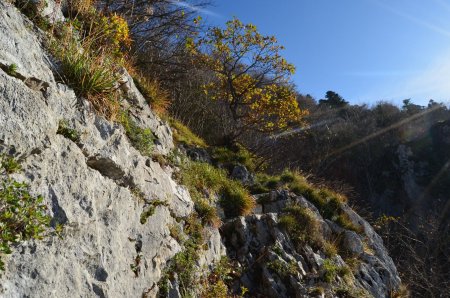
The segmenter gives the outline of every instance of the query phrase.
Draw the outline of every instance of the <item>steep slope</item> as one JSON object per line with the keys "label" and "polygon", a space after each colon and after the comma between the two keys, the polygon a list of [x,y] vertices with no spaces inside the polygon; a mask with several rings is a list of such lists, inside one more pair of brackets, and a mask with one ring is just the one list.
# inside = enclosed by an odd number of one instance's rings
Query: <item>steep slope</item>
{"label": "steep slope", "polygon": [[[10,3],[0,0],[0,139],[0,152],[13,156],[21,163],[22,170],[13,175],[14,179],[29,183],[31,193],[43,196],[53,227],[63,226],[60,236],[50,233],[42,240],[22,241],[10,255],[1,255],[7,266],[0,276],[0,296],[5,297],[153,297],[158,295],[176,297],[188,294],[199,296],[206,279],[199,274],[194,277],[196,283],[180,286],[181,277],[168,266],[173,258],[186,250],[188,240],[195,238],[185,227],[192,229],[191,217],[196,214],[194,203],[185,187],[178,184],[172,177],[177,170],[175,166],[165,166],[142,154],[132,146],[122,126],[97,115],[88,101],[76,96],[71,89],[57,81],[58,68],[45,50],[43,34]],[[276,190],[255,197],[260,203],[250,215],[228,219],[222,216],[222,227],[206,226],[202,228],[202,243],[192,247],[200,255],[192,261],[207,274],[226,253],[234,269],[225,279],[229,288],[203,295],[207,297],[213,293],[222,295],[241,294],[241,286],[249,290],[247,296],[292,297],[324,296],[331,297],[365,296],[386,297],[398,289],[400,282],[397,272],[379,237],[368,224],[344,204],[343,209],[359,232],[342,228],[331,219],[325,219],[314,205],[302,196],[287,191]],[[174,150],[171,128],[153,113],[125,70],[121,79],[124,83],[121,104],[140,128],[150,128],[155,137],[154,154],[168,157]],[[335,240],[343,250],[325,253],[324,242],[313,244],[294,241],[302,234],[292,234],[280,218],[292,212],[306,212],[308,220],[319,223],[315,232],[322,239]],[[63,18],[56,4],[49,1],[53,11],[44,13]],[[13,74],[6,71],[13,63],[17,67]],[[348,266],[350,260],[356,260],[351,272]],[[173,227],[179,227],[181,236],[174,232]]]}

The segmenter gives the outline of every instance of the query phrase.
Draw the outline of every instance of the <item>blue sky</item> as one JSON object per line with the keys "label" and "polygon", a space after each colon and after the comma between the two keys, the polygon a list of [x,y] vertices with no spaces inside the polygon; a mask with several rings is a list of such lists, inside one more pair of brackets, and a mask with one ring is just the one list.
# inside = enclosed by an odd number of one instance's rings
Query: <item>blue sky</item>
{"label": "blue sky", "polygon": [[329,89],[337,92],[352,103],[374,103],[380,100],[386,100],[399,104],[404,98],[412,98],[414,103],[425,104],[431,99],[448,102],[450,98],[450,0],[283,0],[277,1],[259,0],[216,0],[213,6],[202,13],[212,25],[222,25],[235,15],[244,22],[255,24],[260,32],[266,35],[275,35],[286,48],[283,55],[298,68],[294,80],[300,93],[309,94],[320,100]]}

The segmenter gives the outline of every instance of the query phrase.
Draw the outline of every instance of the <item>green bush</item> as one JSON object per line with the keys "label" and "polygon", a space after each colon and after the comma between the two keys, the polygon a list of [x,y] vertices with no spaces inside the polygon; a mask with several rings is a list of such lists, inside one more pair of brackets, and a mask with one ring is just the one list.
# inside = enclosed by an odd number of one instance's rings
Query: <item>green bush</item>
{"label": "green bush", "polygon": [[23,241],[33,239],[42,239],[44,232],[50,223],[50,218],[46,213],[47,208],[43,203],[43,196],[34,197],[29,192],[29,188],[27,184],[18,182],[8,177],[9,174],[21,168],[17,163],[4,155],[0,155],[0,172],[0,270],[4,270],[4,264],[1,258],[1,254],[8,254],[12,253],[11,247]]}

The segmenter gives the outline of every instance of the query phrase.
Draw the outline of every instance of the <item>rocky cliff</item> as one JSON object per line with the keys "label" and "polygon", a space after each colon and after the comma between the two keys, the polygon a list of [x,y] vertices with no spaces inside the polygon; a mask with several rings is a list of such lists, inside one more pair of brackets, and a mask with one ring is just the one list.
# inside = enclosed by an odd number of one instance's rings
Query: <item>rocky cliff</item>
{"label": "rocky cliff", "polygon": [[[97,115],[88,101],[76,96],[70,88],[60,82],[58,67],[45,49],[45,35],[11,3],[0,0],[0,150],[20,162],[22,170],[13,175],[14,179],[28,183],[32,194],[43,196],[53,228],[63,226],[60,236],[49,233],[43,240],[23,241],[13,249],[12,254],[2,256],[6,264],[0,278],[0,296],[5,297],[154,297],[160,295],[181,296],[175,271],[171,273],[165,285],[160,282],[174,256],[186,250],[186,241],[174,235],[173,226],[181,226],[181,234],[191,237],[184,229],[195,209],[189,192],[173,178],[176,166],[165,166],[142,154],[132,146],[122,126]],[[247,296],[270,297],[350,297],[344,295],[387,297],[398,289],[400,282],[396,269],[380,238],[366,222],[345,205],[345,211],[359,232],[349,230],[322,216],[315,206],[303,197],[286,191],[272,190],[250,215],[230,219],[222,217],[222,227],[209,226],[203,228],[203,243],[195,264],[206,275],[223,256],[227,255],[237,272],[231,277],[229,293],[241,293],[241,287],[248,289]],[[139,127],[151,129],[155,137],[154,155],[168,156],[175,150],[170,127],[153,113],[125,70],[121,79],[123,86],[122,104]],[[317,222],[321,238],[334,239],[343,250],[327,254],[320,245],[299,245],[288,231],[279,224],[281,216],[299,206],[308,212],[308,217]],[[42,14],[61,21],[63,16],[56,3],[49,1]],[[61,131],[68,127],[79,134],[75,140]],[[183,286],[194,289],[191,293],[198,295],[197,285]],[[10,65],[15,65],[14,76],[6,70]]]}

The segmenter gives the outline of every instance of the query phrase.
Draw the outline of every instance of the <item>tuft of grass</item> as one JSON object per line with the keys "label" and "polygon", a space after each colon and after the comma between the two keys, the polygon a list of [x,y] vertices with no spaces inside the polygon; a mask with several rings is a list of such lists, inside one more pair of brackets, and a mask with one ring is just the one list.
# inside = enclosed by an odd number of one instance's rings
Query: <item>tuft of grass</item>
{"label": "tuft of grass", "polygon": [[[200,205],[205,204],[201,200],[202,197],[210,201],[215,193],[220,197],[219,202],[227,217],[233,217],[248,214],[254,206],[254,201],[247,190],[237,181],[229,179],[225,171],[221,169],[216,168],[209,164],[200,162],[191,162],[186,163],[182,170],[182,177],[181,182],[187,186],[196,204],[198,209],[206,209]],[[208,212],[211,222],[213,217],[213,212]]]}
{"label": "tuft of grass", "polygon": [[338,253],[338,249],[335,243],[328,241],[324,241],[323,244],[323,250],[326,256],[329,257],[333,257],[337,255]]}
{"label": "tuft of grass", "polygon": [[308,209],[298,205],[291,205],[293,206],[286,207],[284,211],[286,213],[279,218],[279,224],[282,229],[286,230],[292,240],[297,247],[301,247],[305,244],[308,244],[316,248],[321,248],[324,242],[320,228],[320,224],[319,223],[312,212]]}
{"label": "tuft of grass", "polygon": [[57,132],[57,134],[60,134],[74,142],[77,143],[80,141],[80,134],[76,130],[69,127],[69,124],[67,120],[60,120]]}
{"label": "tuft of grass", "polygon": [[395,291],[393,291],[391,292],[389,297],[392,298],[407,298],[411,297],[411,295],[410,291],[406,285],[404,284],[400,284],[399,288]]}
{"label": "tuft of grass", "polygon": [[142,155],[150,157],[152,156],[154,144],[155,137],[153,133],[149,128],[145,129],[139,127],[136,123],[128,113],[129,112],[121,112],[119,121],[125,129],[125,132],[133,147],[137,149]]}
{"label": "tuft of grass", "polygon": [[161,87],[160,83],[155,79],[151,80],[143,75],[142,74],[138,74],[133,76],[133,80],[136,86],[140,92],[144,97],[153,110],[160,116],[166,115],[171,102],[169,97],[169,93]]}
{"label": "tuft of grass", "polygon": [[335,280],[337,276],[343,277],[344,278],[352,275],[352,273],[349,267],[347,266],[339,266],[331,259],[325,259],[322,265],[323,275],[324,282],[331,283]]}
{"label": "tuft of grass", "polygon": [[107,15],[97,11],[90,0],[75,0],[73,5],[68,5],[74,12],[71,19],[57,26],[54,31],[55,38],[50,42],[50,51],[59,63],[60,67],[62,80],[73,89],[78,96],[87,98],[93,105],[96,110],[108,118],[114,118],[118,109],[117,89],[120,76],[119,71],[124,62],[125,52],[130,45],[129,31],[127,23],[123,18],[115,14]]}
{"label": "tuft of grass", "polygon": [[286,279],[290,277],[290,276],[294,276],[298,274],[298,265],[293,261],[289,262],[289,263],[284,261],[280,259],[276,259],[276,260],[268,262],[267,264],[267,268],[278,274],[282,279]]}
{"label": "tuft of grass", "polygon": [[112,92],[118,78],[115,72],[114,62],[106,56],[96,56],[89,53],[89,50],[84,49],[80,50],[76,44],[76,41],[70,41],[69,44],[62,48],[55,49],[52,53],[59,53],[54,55],[59,59],[64,76],[65,81],[79,96],[83,96],[88,98],[91,96],[97,96]]}
{"label": "tuft of grass", "polygon": [[208,146],[207,145],[203,139],[202,139],[191,131],[187,126],[183,124],[179,121],[173,118],[169,118],[169,122],[173,131],[173,135],[174,139],[177,143],[185,144],[189,146],[199,147],[201,148],[205,148]]}
{"label": "tuft of grass", "polygon": [[198,198],[194,200],[195,204],[195,209],[198,215],[202,222],[202,223],[215,227],[219,227],[221,223],[221,221],[217,214],[216,208],[209,203],[206,199],[202,198]]}

